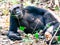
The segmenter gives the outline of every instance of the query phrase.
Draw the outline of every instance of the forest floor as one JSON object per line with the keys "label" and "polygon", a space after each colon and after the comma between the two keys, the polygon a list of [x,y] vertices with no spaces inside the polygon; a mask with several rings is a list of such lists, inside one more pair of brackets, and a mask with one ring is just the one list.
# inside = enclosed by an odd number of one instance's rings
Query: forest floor
{"label": "forest floor", "polygon": [[[47,44],[46,43],[46,41],[45,43],[43,39],[37,39],[39,40],[34,39],[30,39],[26,41],[18,40],[20,41],[15,40],[17,41],[13,41],[8,38],[6,34],[8,33],[8,27],[7,26],[9,23],[9,18],[8,17],[10,16],[7,16],[7,20],[8,18],[7,22],[4,20],[4,18],[5,20],[4,15],[1,19],[0,17],[0,20],[3,20],[5,21],[0,22],[0,26],[3,25],[3,26],[3,29],[1,26],[0,29],[0,45],[49,45]],[[59,11],[55,11],[55,13],[59,15],[60,13]],[[7,25],[6,25],[6,22],[7,24]],[[4,26],[5,24],[6,26],[5,26]],[[32,34],[31,36],[33,36]],[[6,17],[6,16],[5,15],[5,17]],[[24,36],[23,35],[23,37],[24,37]],[[29,42],[29,40],[30,40],[30,41]],[[57,45],[58,45],[58,44],[57,43]]]}

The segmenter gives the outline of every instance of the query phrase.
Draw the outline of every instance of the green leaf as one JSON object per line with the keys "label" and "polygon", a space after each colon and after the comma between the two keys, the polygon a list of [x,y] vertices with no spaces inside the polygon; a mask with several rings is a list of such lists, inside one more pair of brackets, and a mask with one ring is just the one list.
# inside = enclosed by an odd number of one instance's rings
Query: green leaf
{"label": "green leaf", "polygon": [[60,36],[58,36],[58,41],[60,41]]}
{"label": "green leaf", "polygon": [[37,40],[39,36],[38,33],[35,33],[34,35]]}
{"label": "green leaf", "polygon": [[47,25],[50,26],[50,24]]}
{"label": "green leaf", "polygon": [[47,25],[48,29],[49,28],[51,24],[49,22]]}
{"label": "green leaf", "polygon": [[56,5],[55,10],[59,10],[59,7],[57,6]]}
{"label": "green leaf", "polygon": [[58,36],[58,43],[60,43],[60,36]]}
{"label": "green leaf", "polygon": [[20,26],[19,29],[23,31],[24,31],[25,27],[24,26]]}

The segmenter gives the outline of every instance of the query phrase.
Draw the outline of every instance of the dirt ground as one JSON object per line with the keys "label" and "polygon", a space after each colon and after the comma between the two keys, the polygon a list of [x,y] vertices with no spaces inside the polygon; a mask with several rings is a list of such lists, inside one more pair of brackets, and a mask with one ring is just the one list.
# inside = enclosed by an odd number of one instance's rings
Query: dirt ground
{"label": "dirt ground", "polygon": [[[6,34],[8,33],[9,27],[9,21],[10,17],[9,19],[10,16],[4,16],[0,17],[0,45],[49,45],[47,44],[46,43],[43,39],[37,39],[39,40],[34,39],[30,39],[25,42],[21,40],[17,41],[13,41],[8,38]],[[53,11],[57,14],[56,15],[60,16],[60,12],[58,11]],[[56,45],[60,45],[60,44],[56,44]],[[5,20],[5,18],[6,18],[6,19]],[[2,22],[2,20],[3,20],[3,21]],[[24,36],[23,35],[23,37],[24,37]],[[29,40],[30,40],[30,41],[29,42]],[[55,44],[54,43],[54,45],[55,45]]]}

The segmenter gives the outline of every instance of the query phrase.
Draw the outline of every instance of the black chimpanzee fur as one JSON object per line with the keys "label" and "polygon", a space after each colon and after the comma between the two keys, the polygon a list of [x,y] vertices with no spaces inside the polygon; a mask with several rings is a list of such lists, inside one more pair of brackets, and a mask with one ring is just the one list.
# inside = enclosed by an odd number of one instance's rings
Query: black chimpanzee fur
{"label": "black chimpanzee fur", "polygon": [[[35,28],[35,30],[42,29],[43,31],[44,27],[47,23],[55,21],[57,22],[57,20],[52,15],[49,11],[41,8],[38,8],[33,6],[27,6],[26,8],[23,8],[22,13],[23,13],[23,15],[21,19],[19,19],[19,22],[17,18],[13,16],[12,15],[16,15],[16,14],[21,16],[21,12],[18,5],[17,7],[15,6],[15,7],[12,7],[13,9],[9,11],[11,12],[11,16],[10,16],[10,29],[9,29],[9,32],[13,32],[15,34],[17,33],[17,30],[19,26],[25,26],[27,28],[24,30],[25,33],[32,33],[34,29]],[[12,34],[11,35],[9,35],[10,33],[8,33],[8,37],[11,37]],[[35,28],[35,26],[37,27]],[[18,12],[16,13],[16,12]],[[18,7],[18,8],[17,8]],[[18,9],[18,10],[17,9]],[[17,10],[17,11],[16,11]],[[19,16],[18,17],[19,17]],[[55,23],[56,24],[56,23]],[[53,25],[53,24],[52,24]],[[36,25],[37,25],[37,26]],[[17,38],[18,38],[18,37]]]}

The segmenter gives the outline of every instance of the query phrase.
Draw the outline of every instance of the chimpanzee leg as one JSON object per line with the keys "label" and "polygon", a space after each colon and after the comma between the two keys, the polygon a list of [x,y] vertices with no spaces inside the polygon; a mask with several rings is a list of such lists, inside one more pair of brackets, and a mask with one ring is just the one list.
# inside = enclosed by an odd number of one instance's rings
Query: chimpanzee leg
{"label": "chimpanzee leg", "polygon": [[[52,15],[51,13],[47,11],[44,15],[43,18],[44,16],[44,21],[45,27],[47,23],[51,23],[51,25],[53,25],[57,23],[58,23],[54,16],[53,17],[53,13]],[[44,32],[45,32],[45,31],[44,30]]]}
{"label": "chimpanzee leg", "polygon": [[[49,12],[46,12],[44,16],[45,20],[45,24],[50,23],[51,23],[51,25],[47,30],[46,28],[45,35],[47,35],[46,31],[47,32],[51,34],[50,38],[52,36],[53,36],[54,33],[53,33],[55,29],[59,26],[59,24],[55,17],[51,15],[54,15]],[[58,43],[55,41],[54,43],[52,40],[52,44]],[[46,42],[49,43],[49,40]]]}
{"label": "chimpanzee leg", "polygon": [[46,24],[50,22],[54,22],[53,21],[57,22],[57,21],[53,15],[52,13],[48,12],[47,11],[44,15],[45,23]]}
{"label": "chimpanzee leg", "polygon": [[[47,32],[51,34],[52,35],[49,35],[51,39],[53,37],[57,30],[55,30],[59,27],[59,23],[57,23],[51,26],[46,30],[45,35],[48,35]],[[57,44],[57,40],[54,38],[51,43],[52,44]],[[57,33],[57,35],[60,35],[59,31],[60,33],[60,29]],[[50,39],[46,42],[49,44],[50,40]]]}
{"label": "chimpanzee leg", "polygon": [[53,15],[54,14],[49,13],[51,12],[46,12],[44,15],[45,22],[45,26],[47,23],[51,23],[51,27],[52,26],[58,23],[58,22]]}
{"label": "chimpanzee leg", "polygon": [[12,16],[10,16],[10,27],[9,31],[7,35],[11,40],[21,40],[20,34],[17,32],[18,24],[18,22],[16,18]]}

